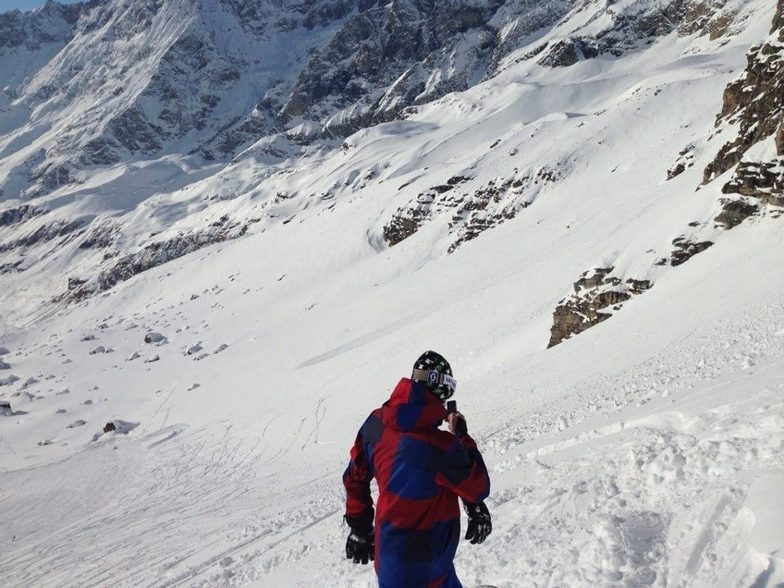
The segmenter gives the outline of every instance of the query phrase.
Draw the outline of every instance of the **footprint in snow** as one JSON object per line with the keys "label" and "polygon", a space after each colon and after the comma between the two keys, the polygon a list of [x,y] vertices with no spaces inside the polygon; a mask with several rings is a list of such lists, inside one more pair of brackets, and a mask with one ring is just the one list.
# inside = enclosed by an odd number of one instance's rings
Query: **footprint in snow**
{"label": "footprint in snow", "polygon": [[66,427],[66,428],[70,429],[80,427],[85,425],[86,421],[82,419],[78,419]]}

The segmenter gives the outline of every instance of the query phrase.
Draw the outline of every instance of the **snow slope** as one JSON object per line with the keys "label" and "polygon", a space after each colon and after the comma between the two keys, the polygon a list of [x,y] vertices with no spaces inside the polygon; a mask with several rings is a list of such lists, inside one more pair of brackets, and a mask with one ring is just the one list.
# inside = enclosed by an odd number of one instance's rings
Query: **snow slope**
{"label": "snow slope", "polygon": [[[112,180],[110,168],[87,178],[81,192],[54,192],[61,205],[86,214],[122,208],[123,234],[112,250],[120,257],[140,249],[151,232],[160,240],[202,229],[218,218],[257,219],[244,236],[204,247],[77,301],[45,305],[75,271],[88,276],[106,260],[79,258],[78,242],[65,242],[33,269],[4,275],[0,400],[9,400],[12,414],[0,419],[0,579],[9,586],[134,585],[372,586],[373,572],[344,560],[341,474],[357,428],[425,349],[434,348],[450,359],[459,385],[457,399],[491,470],[494,532],[483,546],[460,545],[457,566],[466,586],[775,586],[784,581],[782,509],[777,495],[784,473],[784,284],[781,222],[773,206],[728,232],[712,221],[721,208],[721,180],[695,190],[720,144],[710,137],[725,85],[739,76],[749,46],[766,36],[774,12],[768,2],[746,2],[742,29],[725,39],[668,34],[652,48],[551,69],[512,57],[497,77],[424,106],[402,119],[357,132],[336,148],[313,147],[289,158],[270,156],[270,141],[259,142],[228,165],[200,168],[178,154],[133,164],[134,188]],[[472,196],[492,182],[535,176],[544,166],[557,172],[558,181],[531,181],[518,193],[507,190],[500,197],[524,203],[512,217],[452,250],[463,226],[446,198],[435,198],[417,232],[389,248],[383,227],[421,195],[457,176],[469,178],[456,189]],[[546,350],[554,308],[584,271],[610,267],[619,279],[651,280],[654,287],[627,302],[611,319]],[[681,266],[657,265],[679,236],[716,243]],[[669,181],[666,172],[690,143],[695,165]],[[467,219],[481,220],[482,209],[468,209]],[[135,189],[152,191],[133,204]],[[144,342],[154,332],[166,339]]]}

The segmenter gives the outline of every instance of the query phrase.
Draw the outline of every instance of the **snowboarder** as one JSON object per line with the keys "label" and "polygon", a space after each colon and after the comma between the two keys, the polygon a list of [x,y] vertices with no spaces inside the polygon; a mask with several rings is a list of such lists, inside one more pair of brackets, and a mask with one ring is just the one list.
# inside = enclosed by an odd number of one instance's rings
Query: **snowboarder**
{"label": "snowboarder", "polygon": [[[427,351],[415,363],[411,378],[402,378],[385,404],[372,412],[359,430],[343,480],[347,494],[345,519],[351,530],[346,545],[346,557],[358,563],[374,562],[380,588],[461,588],[453,563],[460,535],[459,497],[468,516],[467,540],[474,544],[482,543],[492,530],[491,517],[483,501],[488,496],[490,484],[487,469],[474,441],[468,434],[465,417],[458,412],[449,412],[444,404],[455,392],[456,384],[449,363],[438,353]],[[369,484],[372,478],[376,479],[379,489],[376,517]],[[438,429],[445,420],[450,431]]]}

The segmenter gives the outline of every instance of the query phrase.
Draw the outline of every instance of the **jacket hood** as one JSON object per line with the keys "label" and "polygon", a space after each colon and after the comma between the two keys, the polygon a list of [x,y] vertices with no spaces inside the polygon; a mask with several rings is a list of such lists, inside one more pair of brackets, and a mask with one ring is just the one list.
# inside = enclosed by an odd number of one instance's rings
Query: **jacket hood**
{"label": "jacket hood", "polygon": [[390,398],[382,407],[382,419],[385,425],[398,430],[407,431],[437,426],[447,417],[447,411],[441,400],[427,389],[425,384],[421,382],[415,382],[408,378],[402,378],[395,388]]}

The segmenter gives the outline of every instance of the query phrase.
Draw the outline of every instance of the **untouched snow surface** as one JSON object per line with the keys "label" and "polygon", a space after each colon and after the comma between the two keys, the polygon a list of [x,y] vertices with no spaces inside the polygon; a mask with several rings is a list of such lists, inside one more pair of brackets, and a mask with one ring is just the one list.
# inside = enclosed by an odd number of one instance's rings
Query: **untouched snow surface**
{"label": "untouched snow surface", "polygon": [[[3,586],[373,586],[372,570],[346,561],[341,476],[357,429],[424,349],[433,348],[449,358],[460,386],[456,398],[491,470],[494,532],[483,546],[460,545],[456,567],[466,586],[775,586],[784,581],[784,535],[780,490],[784,477],[784,241],[781,220],[765,213],[726,233],[714,228],[722,180],[696,191],[702,171],[721,145],[708,140],[724,87],[744,66],[746,49],[769,29],[771,11],[766,9],[725,45],[671,35],[651,50],[550,71],[525,62],[463,94],[452,94],[406,119],[359,132],[337,150],[314,152],[276,168],[267,166],[258,145],[220,172],[194,171],[176,156],[138,166],[138,190],[156,192],[126,218],[126,236],[196,228],[221,213],[265,217],[246,237],[199,250],[121,283],[111,290],[44,316],[39,311],[69,276],[72,244],[27,272],[3,276],[0,358],[0,400],[11,403],[0,415],[0,581]],[[385,248],[380,232],[392,213],[416,195],[458,173],[472,175],[475,189],[491,179],[560,162],[564,176],[515,217],[448,254],[450,213],[434,220],[395,247]],[[611,266],[622,278],[653,279],[654,285],[607,321],[546,351],[553,310],[583,271]],[[118,199],[108,198],[99,181],[81,194],[56,193],[52,199],[87,214],[103,207],[125,213],[138,194],[116,183]],[[653,265],[680,235],[717,242],[679,268]],[[666,171],[689,143],[694,143],[695,166],[666,183]],[[174,166],[193,176],[179,185]],[[300,196],[272,201],[279,191]]]}

